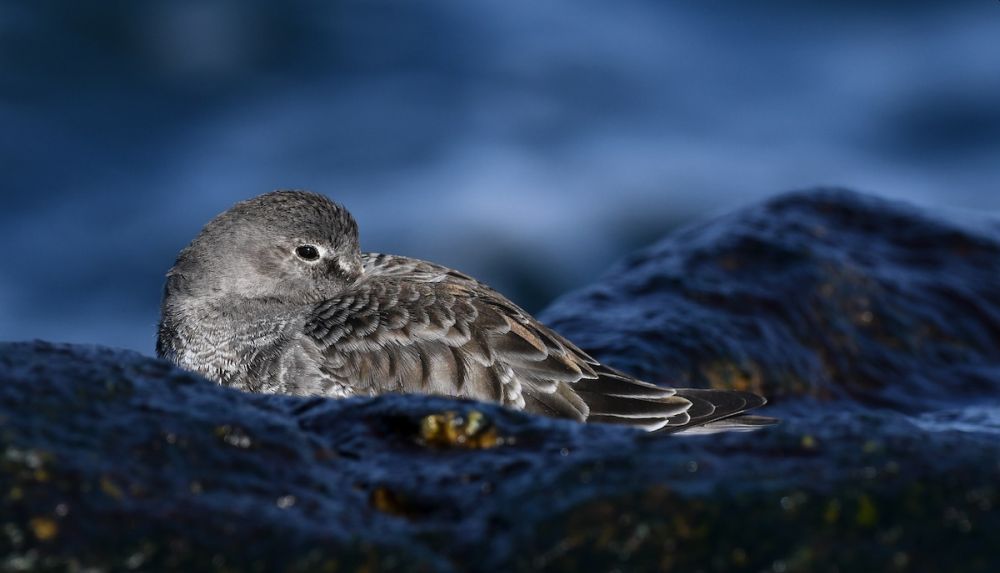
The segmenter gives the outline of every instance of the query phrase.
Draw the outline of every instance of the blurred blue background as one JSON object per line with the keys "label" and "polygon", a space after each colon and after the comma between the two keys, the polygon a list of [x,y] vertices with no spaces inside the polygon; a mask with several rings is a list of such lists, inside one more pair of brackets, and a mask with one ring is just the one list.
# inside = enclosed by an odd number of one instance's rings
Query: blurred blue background
{"label": "blurred blue background", "polygon": [[88,2],[36,0],[0,3],[0,238],[0,339],[40,338],[109,344],[152,353],[163,276],[177,253],[209,218],[239,200],[280,187],[318,190],[345,204],[360,220],[363,249],[405,254],[449,264],[487,281],[531,310],[599,275],[612,261],[682,223],[792,189],[831,183],[933,206],[1000,211],[1000,2],[993,0],[938,2],[699,2],[555,0],[346,2],[203,0]]}

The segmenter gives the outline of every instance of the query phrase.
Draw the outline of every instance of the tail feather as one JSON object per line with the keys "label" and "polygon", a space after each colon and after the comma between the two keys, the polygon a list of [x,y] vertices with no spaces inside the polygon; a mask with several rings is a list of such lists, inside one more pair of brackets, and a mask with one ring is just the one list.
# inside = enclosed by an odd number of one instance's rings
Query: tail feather
{"label": "tail feather", "polygon": [[[698,433],[707,433],[725,431],[745,431],[755,429],[776,423],[775,419],[757,416],[740,416],[744,412],[765,405],[767,401],[761,396],[749,392],[690,388],[677,390],[677,395],[692,401],[691,418],[686,424],[669,426],[666,430],[671,432]],[[694,409],[700,403],[708,403],[712,409],[705,408],[704,414]]]}
{"label": "tail feather", "polygon": [[574,387],[578,394],[587,404],[590,410],[587,422],[595,422],[630,425],[648,430],[672,433],[702,434],[727,431],[748,431],[777,423],[776,419],[766,417],[741,415],[745,412],[766,404],[766,399],[753,393],[737,391],[702,389],[676,389],[664,388],[665,396],[657,396],[649,384],[614,375],[614,377],[604,376],[597,380],[588,380],[586,389]]}
{"label": "tail feather", "polygon": [[757,430],[761,428],[777,424],[781,421],[771,417],[752,415],[739,415],[695,426],[688,426],[680,430],[684,435],[701,435],[718,433],[723,432],[745,432]]}

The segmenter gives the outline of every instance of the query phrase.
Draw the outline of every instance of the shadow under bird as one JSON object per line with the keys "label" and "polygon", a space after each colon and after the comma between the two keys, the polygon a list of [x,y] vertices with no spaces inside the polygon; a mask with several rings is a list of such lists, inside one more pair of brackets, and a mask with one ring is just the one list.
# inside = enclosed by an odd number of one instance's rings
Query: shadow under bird
{"label": "shadow under bird", "polygon": [[336,397],[376,395],[386,393],[427,393],[497,402],[511,408],[579,421],[626,424],[652,431],[710,431],[751,429],[774,422],[770,418],[740,415],[766,402],[762,397],[747,392],[659,387],[636,379],[602,364],[489,287],[464,274],[436,264],[406,257],[360,252],[357,223],[343,207],[321,195],[303,191],[275,191],[240,203],[213,219],[181,253],[167,276],[157,343],[157,354],[219,383],[246,391]]}

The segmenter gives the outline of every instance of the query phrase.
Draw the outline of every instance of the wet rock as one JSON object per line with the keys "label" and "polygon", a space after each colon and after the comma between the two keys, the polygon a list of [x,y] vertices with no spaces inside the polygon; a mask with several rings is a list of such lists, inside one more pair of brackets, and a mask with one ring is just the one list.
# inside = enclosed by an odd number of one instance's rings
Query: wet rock
{"label": "wet rock", "polygon": [[352,571],[658,570],[663,571],[995,571],[1000,563],[994,540],[1000,528],[1000,231],[995,227],[952,224],[905,207],[843,192],[792,195],[676,234],[619,266],[596,285],[558,301],[545,317],[595,354],[653,380],[756,389],[775,398],[769,410],[785,423],[756,433],[683,437],[535,417],[485,404],[422,396],[394,396],[344,401],[246,394],[222,388],[153,359],[129,352],[40,342],[0,344],[0,570]]}

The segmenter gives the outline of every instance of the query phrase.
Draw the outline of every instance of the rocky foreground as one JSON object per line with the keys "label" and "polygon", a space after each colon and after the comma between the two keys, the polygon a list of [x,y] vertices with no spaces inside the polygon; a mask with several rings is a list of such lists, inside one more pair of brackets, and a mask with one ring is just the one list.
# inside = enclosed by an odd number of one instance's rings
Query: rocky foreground
{"label": "rocky foreground", "polygon": [[488,405],[433,397],[397,396],[339,401],[244,394],[223,388],[157,360],[126,351],[38,342],[0,344],[0,570],[277,571],[1000,571],[1000,224],[952,223],[900,205],[844,192],[798,193],[678,232],[620,264],[601,281],[554,304],[542,318],[599,357],[658,383],[755,390],[773,398],[765,413],[783,418],[782,425],[752,433],[683,437],[533,417]]}

